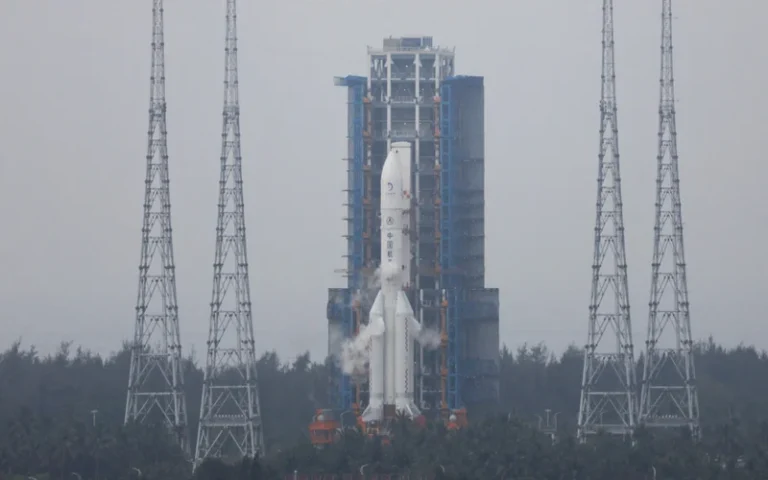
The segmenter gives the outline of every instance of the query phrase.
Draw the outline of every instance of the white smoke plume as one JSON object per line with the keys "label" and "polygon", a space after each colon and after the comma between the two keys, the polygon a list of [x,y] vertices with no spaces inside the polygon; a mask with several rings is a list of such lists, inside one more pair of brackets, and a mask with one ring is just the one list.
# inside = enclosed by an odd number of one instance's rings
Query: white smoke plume
{"label": "white smoke plume", "polygon": [[[340,363],[343,372],[348,375],[359,376],[366,374],[365,368],[370,358],[370,342],[373,337],[384,334],[384,327],[383,322],[376,322],[363,326],[357,336],[342,343]],[[439,331],[432,329],[422,329],[417,336],[416,340],[424,349],[429,350],[437,349],[440,345],[441,340]]]}
{"label": "white smoke plume", "polygon": [[432,329],[422,328],[417,337],[417,341],[424,349],[428,350],[432,350],[437,349],[440,345],[441,339],[439,330]]}
{"label": "white smoke plume", "polygon": [[378,292],[380,287],[380,267],[378,267],[372,272],[370,272],[363,277],[363,288],[354,292],[351,297],[349,307],[355,307],[359,305],[370,305]]}
{"label": "white smoke plume", "polygon": [[[365,368],[370,356],[370,341],[371,337],[382,334],[384,328],[383,323],[376,326],[362,324],[358,334],[355,338],[342,340],[340,357],[335,359],[342,370],[346,375],[360,376],[365,374]],[[371,304],[380,287],[380,267],[364,277],[363,282],[364,288],[353,293],[349,306],[355,308],[361,305],[365,308]]]}
{"label": "white smoke plume", "polygon": [[341,361],[342,371],[348,375],[358,375],[364,373],[365,367],[369,359],[370,353],[370,341],[372,337],[384,334],[384,326],[383,322],[373,322],[362,326],[357,336],[343,342],[341,350]]}
{"label": "white smoke plume", "polygon": [[[359,333],[356,337],[341,341],[340,357],[335,359],[345,375],[362,376],[366,374],[366,366],[370,357],[370,342],[372,337],[384,334],[384,326],[382,321],[377,324],[371,324],[361,325]],[[353,295],[350,306],[354,307],[358,305],[371,305],[372,299],[378,292],[380,284],[379,268],[366,278],[364,283],[367,288],[360,290]],[[422,327],[415,338],[419,345],[428,350],[436,350],[440,345],[441,341],[440,332],[435,329],[430,329]],[[340,337],[341,332],[337,332]]]}

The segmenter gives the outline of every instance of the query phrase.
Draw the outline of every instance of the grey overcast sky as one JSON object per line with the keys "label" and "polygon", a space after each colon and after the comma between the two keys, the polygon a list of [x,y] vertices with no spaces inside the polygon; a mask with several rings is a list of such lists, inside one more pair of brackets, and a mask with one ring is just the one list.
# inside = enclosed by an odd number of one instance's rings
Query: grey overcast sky
{"label": "grey overcast sky", "polygon": [[[334,270],[343,266],[342,215],[346,124],[345,91],[332,85],[333,75],[366,74],[366,45],[379,45],[383,36],[430,35],[442,46],[456,46],[457,73],[486,77],[487,286],[501,288],[501,339],[507,345],[544,341],[557,350],[586,339],[595,203],[599,115],[601,0],[289,0],[240,0],[238,21],[246,214],[257,349],[275,349],[287,359],[308,348],[316,360],[326,354],[325,289],[344,284]],[[145,166],[151,23],[151,0],[3,0],[0,4],[0,214],[0,347],[19,338],[47,353],[68,339],[104,354],[117,349],[133,332]],[[694,338],[712,336],[728,345],[744,342],[767,348],[768,192],[768,95],[766,2],[741,0],[676,0],[674,29],[679,143],[689,282]],[[224,0],[167,0],[165,6],[168,119],[172,207],[182,338],[185,350],[203,354],[208,322],[219,165],[225,15]],[[652,242],[659,71],[660,1],[616,1],[615,13],[620,143],[633,329],[638,350],[645,340]]]}

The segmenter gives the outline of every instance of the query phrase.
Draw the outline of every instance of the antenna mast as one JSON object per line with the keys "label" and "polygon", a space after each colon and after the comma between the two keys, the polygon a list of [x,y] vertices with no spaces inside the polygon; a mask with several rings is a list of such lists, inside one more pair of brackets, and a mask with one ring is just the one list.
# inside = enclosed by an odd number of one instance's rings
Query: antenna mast
{"label": "antenna mast", "polygon": [[162,421],[172,430],[185,453],[189,454],[186,400],[185,399],[172,237],[167,144],[164,54],[163,0],[153,0],[152,57],[147,162],[138,295],[136,310],[135,335],[132,347],[125,416],[125,422]]}
{"label": "antenna mast", "polygon": [[220,184],[212,296],[207,358],[202,396],[195,465],[199,465],[206,458],[238,457],[254,457],[263,454],[263,438],[257,377],[248,270],[241,163],[240,127],[236,21],[236,0],[227,0],[223,123]]}
{"label": "antenna mast", "polygon": [[587,435],[603,430],[613,434],[632,434],[635,426],[636,388],[628,290],[620,175],[614,57],[613,0],[603,0],[602,56],[602,83],[600,107],[601,120],[596,222],[594,244],[593,272],[589,313],[588,338],[586,343],[578,424],[578,437],[583,442]]}
{"label": "antenna mast", "polygon": [[[659,122],[653,260],[647,336],[639,420],[649,427],[689,427],[694,438],[700,436],[698,396],[696,386],[683,239],[683,227],[680,196],[674,87],[671,0],[662,0],[662,29]],[[661,340],[668,340],[667,345],[658,345]],[[668,335],[663,338],[666,329]]]}

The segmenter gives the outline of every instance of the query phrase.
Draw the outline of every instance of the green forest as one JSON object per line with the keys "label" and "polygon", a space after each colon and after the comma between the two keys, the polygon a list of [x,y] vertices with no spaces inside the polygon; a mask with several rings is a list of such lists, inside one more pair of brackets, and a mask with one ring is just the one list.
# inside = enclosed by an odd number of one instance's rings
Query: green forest
{"label": "green forest", "polygon": [[[320,450],[309,444],[307,427],[316,408],[326,407],[328,381],[326,364],[312,362],[307,353],[287,365],[273,352],[263,354],[258,365],[266,454],[262,459],[246,459],[237,466],[208,461],[195,471],[194,478],[213,480],[350,478],[406,479],[610,480],[659,479],[768,479],[768,381],[768,355],[749,347],[723,348],[711,340],[697,345],[696,358],[703,437],[700,443],[691,442],[686,431],[637,431],[634,445],[618,437],[598,437],[582,446],[573,439],[582,367],[582,352],[573,346],[557,357],[541,345],[502,350],[499,411],[479,419],[469,413],[470,427],[449,433],[440,423],[420,429],[403,420],[394,426],[391,444],[366,439],[354,430],[346,431],[336,445]],[[0,479],[51,480],[190,479],[192,468],[161,426],[123,424],[130,352],[125,348],[105,359],[64,342],[56,354],[45,357],[16,343],[0,357]],[[190,355],[185,362],[185,381],[191,432],[196,432],[203,375],[199,361]],[[546,409],[558,414],[556,440],[538,428]]]}

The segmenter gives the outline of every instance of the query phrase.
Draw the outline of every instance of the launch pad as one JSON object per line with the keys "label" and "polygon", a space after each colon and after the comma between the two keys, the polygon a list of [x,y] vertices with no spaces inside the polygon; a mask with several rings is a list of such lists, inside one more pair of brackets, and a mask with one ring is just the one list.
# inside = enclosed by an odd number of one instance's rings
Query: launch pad
{"label": "launch pad", "polygon": [[[332,444],[340,439],[345,431],[356,430],[371,439],[380,438],[384,444],[388,444],[391,437],[393,423],[404,418],[398,415],[394,405],[386,405],[383,410],[384,416],[382,420],[364,422],[359,408],[339,414],[332,409],[317,409],[309,426],[310,442],[319,449]],[[465,408],[456,410],[444,412],[441,416],[433,420],[443,424],[447,430],[453,431],[468,427],[467,413]],[[417,428],[425,428],[430,421],[423,415],[419,415],[411,420]]]}
{"label": "launch pad", "polygon": [[[432,36],[385,38],[381,47],[368,47],[369,75],[336,77],[333,82],[346,90],[348,116],[345,202],[345,286],[327,290],[328,354],[336,360],[330,367],[329,407],[347,420],[353,410],[365,414],[366,431],[373,430],[374,419],[384,418],[384,405],[392,404],[412,419],[424,415],[429,422],[440,422],[455,428],[465,423],[464,408],[480,413],[496,409],[499,392],[499,290],[485,287],[484,110],[484,78],[455,75],[453,49],[433,45]],[[402,219],[401,231],[387,231],[385,205],[391,174],[385,166],[393,149],[404,148],[400,156],[402,216],[393,216],[393,224]],[[390,293],[381,272],[391,254],[402,256],[399,292]],[[369,342],[371,347],[363,359],[358,355],[353,368],[341,360],[348,345]],[[394,354],[386,348],[408,348],[409,360],[399,350]],[[380,333],[382,320],[395,326]],[[398,251],[395,238],[398,234],[405,244]],[[403,322],[403,312],[413,320]],[[378,295],[383,306],[375,305]],[[384,348],[383,360],[377,349]]]}

